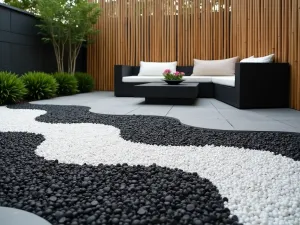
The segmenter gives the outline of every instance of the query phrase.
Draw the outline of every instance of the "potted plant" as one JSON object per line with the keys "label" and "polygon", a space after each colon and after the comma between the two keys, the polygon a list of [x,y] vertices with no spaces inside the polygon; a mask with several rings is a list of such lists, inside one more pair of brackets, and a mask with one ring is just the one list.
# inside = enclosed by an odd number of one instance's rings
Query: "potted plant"
{"label": "potted plant", "polygon": [[174,73],[172,73],[170,69],[166,69],[163,74],[163,75],[165,79],[163,80],[169,84],[178,84],[182,82],[183,81],[185,81],[181,78],[185,75],[185,73],[177,71]]}

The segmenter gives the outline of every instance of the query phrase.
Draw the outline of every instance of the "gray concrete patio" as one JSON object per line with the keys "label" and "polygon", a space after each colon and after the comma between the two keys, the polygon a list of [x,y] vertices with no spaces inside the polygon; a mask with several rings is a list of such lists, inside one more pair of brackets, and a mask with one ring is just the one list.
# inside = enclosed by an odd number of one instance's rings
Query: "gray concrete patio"
{"label": "gray concrete patio", "polygon": [[300,132],[300,112],[289,108],[283,109],[262,109],[240,110],[214,99],[198,99],[195,105],[190,106],[170,105],[146,105],[143,98],[118,98],[114,97],[113,92],[92,92],[94,93],[81,94],[64,97],[60,97],[48,100],[36,101],[31,103],[38,104],[74,105],[86,106],[91,107],[92,112],[107,114],[132,115],[152,115],[165,116],[177,118],[183,123],[194,126],[206,128],[229,130],[244,130],[267,131],[277,131]]}

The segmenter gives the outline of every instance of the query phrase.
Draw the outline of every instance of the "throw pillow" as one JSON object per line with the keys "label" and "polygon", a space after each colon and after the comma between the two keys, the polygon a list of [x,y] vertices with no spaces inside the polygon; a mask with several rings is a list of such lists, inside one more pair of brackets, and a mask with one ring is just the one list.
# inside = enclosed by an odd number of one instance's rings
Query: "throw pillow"
{"label": "throw pillow", "polygon": [[274,61],[275,55],[276,54],[272,54],[267,56],[261,57],[259,57],[255,58],[255,57],[244,59],[240,62],[245,63],[272,63]]}
{"label": "throw pillow", "polygon": [[238,61],[240,57],[233,57],[235,58],[231,58],[222,60],[202,60],[194,59],[193,77],[194,76],[231,76],[235,75],[235,65]]}
{"label": "throw pillow", "polygon": [[245,58],[240,61],[242,63],[243,62],[247,62],[251,61],[254,57],[255,56],[250,56],[252,57]]}
{"label": "throw pillow", "polygon": [[176,70],[177,62],[147,62],[141,61],[140,64],[140,70],[138,76],[156,76],[161,75],[161,77],[163,73],[166,69],[170,69],[172,73],[176,72]]}

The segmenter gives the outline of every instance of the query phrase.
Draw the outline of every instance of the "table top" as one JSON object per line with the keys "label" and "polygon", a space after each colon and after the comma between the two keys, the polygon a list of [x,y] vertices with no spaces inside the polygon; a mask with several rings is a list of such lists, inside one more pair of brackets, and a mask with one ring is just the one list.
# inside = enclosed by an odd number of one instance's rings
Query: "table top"
{"label": "table top", "polygon": [[134,86],[150,87],[165,87],[174,88],[172,87],[176,88],[191,87],[198,87],[199,83],[185,83],[185,82],[175,85],[170,85],[166,83],[162,83],[164,82],[160,83],[149,83],[137,85]]}

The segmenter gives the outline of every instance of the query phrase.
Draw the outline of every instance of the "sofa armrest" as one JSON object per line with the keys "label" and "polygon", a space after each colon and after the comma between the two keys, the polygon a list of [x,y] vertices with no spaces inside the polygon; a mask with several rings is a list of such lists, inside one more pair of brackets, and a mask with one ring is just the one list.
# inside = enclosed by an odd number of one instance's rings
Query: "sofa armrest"
{"label": "sofa armrest", "polygon": [[126,76],[131,76],[132,74],[132,68],[131,66],[119,65],[115,65],[114,68],[114,84],[116,89],[116,84],[118,84],[122,83],[122,78]]}
{"label": "sofa armrest", "polygon": [[131,66],[119,65],[115,65],[114,68],[114,90],[115,96],[122,96],[124,91],[124,85],[122,81],[122,78],[126,76],[132,76],[132,68]]}
{"label": "sofa armrest", "polygon": [[127,76],[131,76],[132,74],[132,68],[131,66],[121,65],[115,65],[114,68],[114,76],[115,80],[122,80],[123,77]]}
{"label": "sofa armrest", "polygon": [[238,96],[238,100],[242,108],[254,107],[252,106],[257,104],[257,107],[272,107],[276,101],[278,103],[278,107],[288,107],[289,97],[290,75],[290,65],[287,63],[236,63],[236,72],[235,85],[237,90]]}

